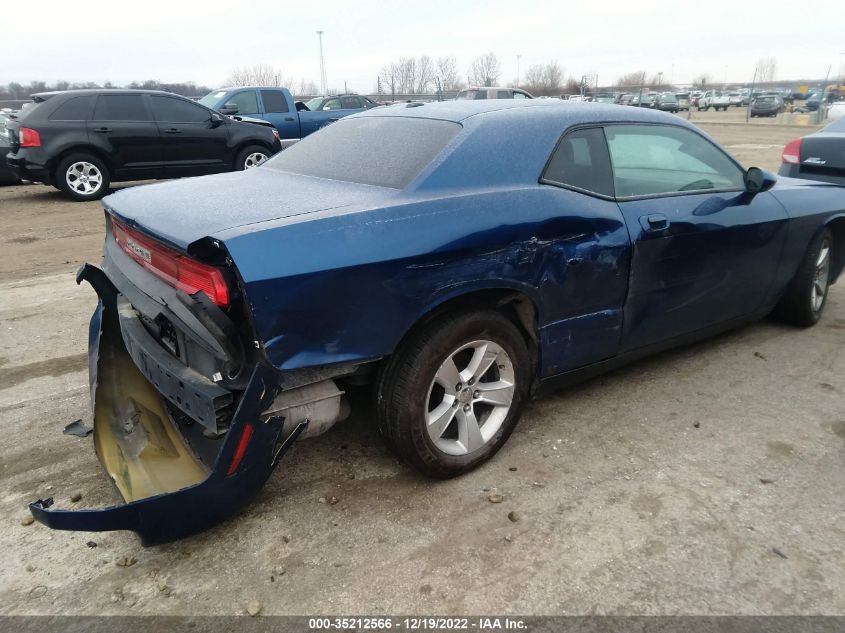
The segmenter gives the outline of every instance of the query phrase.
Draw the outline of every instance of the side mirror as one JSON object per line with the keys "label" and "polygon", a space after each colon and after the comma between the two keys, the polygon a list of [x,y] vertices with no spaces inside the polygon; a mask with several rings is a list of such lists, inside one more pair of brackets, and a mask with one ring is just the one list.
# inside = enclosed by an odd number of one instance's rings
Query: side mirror
{"label": "side mirror", "polygon": [[226,115],[233,115],[238,113],[239,109],[237,105],[233,103],[226,103],[218,110],[221,114]]}
{"label": "side mirror", "polygon": [[747,193],[755,194],[769,190],[773,187],[777,180],[776,176],[770,172],[756,167],[751,167],[746,172],[744,176],[744,181]]}
{"label": "side mirror", "polygon": [[211,116],[210,123],[212,128],[216,128],[222,124],[224,119],[222,115],[217,113],[212,113]]}

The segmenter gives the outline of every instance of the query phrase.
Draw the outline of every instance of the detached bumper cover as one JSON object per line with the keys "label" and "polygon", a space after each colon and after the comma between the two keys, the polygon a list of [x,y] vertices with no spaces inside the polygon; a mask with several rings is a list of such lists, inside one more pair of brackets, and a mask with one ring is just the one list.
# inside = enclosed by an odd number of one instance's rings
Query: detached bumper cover
{"label": "detached bumper cover", "polygon": [[30,511],[36,520],[54,529],[92,531],[131,530],[138,533],[144,545],[166,542],[201,531],[233,514],[259,490],[289,447],[305,428],[304,422],[285,438],[280,437],[283,419],[275,416],[261,422],[261,412],[267,409],[276,392],[275,369],[263,364],[256,366],[221,444],[214,465],[210,470],[197,459],[168,414],[159,393],[138,368],[127,350],[121,332],[117,307],[118,293],[104,273],[87,263],[79,271],[77,282],[88,280],[101,297],[89,330],[89,372],[94,412],[94,441],[98,457],[126,503],[101,509],[65,510],[53,508],[53,498],[30,503]]}

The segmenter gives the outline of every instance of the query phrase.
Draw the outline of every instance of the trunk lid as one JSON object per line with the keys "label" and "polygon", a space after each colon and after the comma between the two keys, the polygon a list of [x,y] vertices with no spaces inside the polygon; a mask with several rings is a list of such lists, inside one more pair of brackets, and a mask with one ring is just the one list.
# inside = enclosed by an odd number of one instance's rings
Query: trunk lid
{"label": "trunk lid", "polygon": [[800,173],[836,175],[845,177],[845,133],[840,134],[834,133],[827,133],[823,134],[815,134],[807,136],[802,139],[800,151]]}
{"label": "trunk lid", "polygon": [[273,169],[254,168],[246,171],[170,181],[126,189],[106,197],[103,203],[107,210],[130,225],[135,226],[181,250],[186,250],[189,244],[205,237],[212,237],[227,229],[284,218],[307,215],[332,209],[344,213],[371,207],[398,193],[398,190],[292,174]]}

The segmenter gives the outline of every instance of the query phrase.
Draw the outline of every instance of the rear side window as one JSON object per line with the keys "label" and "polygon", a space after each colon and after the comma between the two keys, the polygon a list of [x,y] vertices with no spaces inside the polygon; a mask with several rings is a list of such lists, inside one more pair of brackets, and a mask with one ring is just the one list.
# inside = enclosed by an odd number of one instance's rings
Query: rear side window
{"label": "rear side window", "polygon": [[50,120],[69,121],[83,121],[89,118],[95,97],[92,95],[86,95],[72,98],[59,105],[49,118]]}
{"label": "rear side window", "polygon": [[541,180],[549,184],[558,184],[612,197],[614,193],[611,165],[604,134],[601,128],[588,128],[574,131],[565,135],[561,140],[555,150]]}
{"label": "rear side window", "polygon": [[357,97],[341,97],[342,109],[356,109],[361,107],[359,101]]}
{"label": "rear side window", "polygon": [[657,125],[612,125],[605,128],[613,168],[616,197],[626,197],[710,190],[734,190],[744,188],[743,171],[721,150],[707,139],[692,131],[681,127]]}
{"label": "rear side window", "polygon": [[279,91],[271,90],[262,90],[261,93],[262,99],[264,104],[265,112],[270,113],[284,113],[290,111],[284,94]]}
{"label": "rear side window", "polygon": [[408,185],[447,145],[461,129],[460,125],[451,121],[397,117],[363,117],[343,119],[312,134],[265,163],[266,167],[292,173],[343,181],[401,189]]}
{"label": "rear side window", "polygon": [[207,123],[210,119],[210,115],[206,109],[185,100],[170,97],[158,96],[152,96],[151,101],[152,107],[155,120],[159,122],[184,123]]}
{"label": "rear side window", "polygon": [[142,95],[100,95],[97,99],[93,119],[100,121],[150,121],[151,119],[147,111]]}
{"label": "rear side window", "polygon": [[501,91],[497,91],[497,99],[507,99],[512,98],[512,94],[511,91],[503,90],[499,90]]}

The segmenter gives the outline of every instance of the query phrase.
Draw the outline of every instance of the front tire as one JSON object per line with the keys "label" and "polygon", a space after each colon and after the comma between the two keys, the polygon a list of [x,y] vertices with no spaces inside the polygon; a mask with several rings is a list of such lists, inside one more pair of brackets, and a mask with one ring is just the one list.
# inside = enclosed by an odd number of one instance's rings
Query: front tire
{"label": "front tire", "polygon": [[402,459],[426,476],[442,479],[454,477],[470,470],[493,456],[507,440],[517,423],[527,398],[533,370],[533,364],[524,338],[515,325],[500,313],[492,311],[462,311],[444,315],[430,322],[413,335],[390,360],[378,385],[377,400],[380,433],[389,447]]}
{"label": "front tire", "polygon": [[816,324],[821,317],[827,298],[830,282],[832,260],[834,252],[833,234],[826,227],[812,242],[802,261],[799,269],[773,313],[778,320],[797,326],[808,327]]}
{"label": "front tire", "polygon": [[57,166],[54,178],[55,186],[75,201],[87,201],[101,199],[108,191],[110,180],[109,171],[100,159],[90,154],[82,153],[75,153],[64,158]]}
{"label": "front tire", "polygon": [[265,147],[255,145],[244,148],[239,152],[234,164],[235,170],[239,171],[253,168],[262,164],[270,157],[271,153]]}

